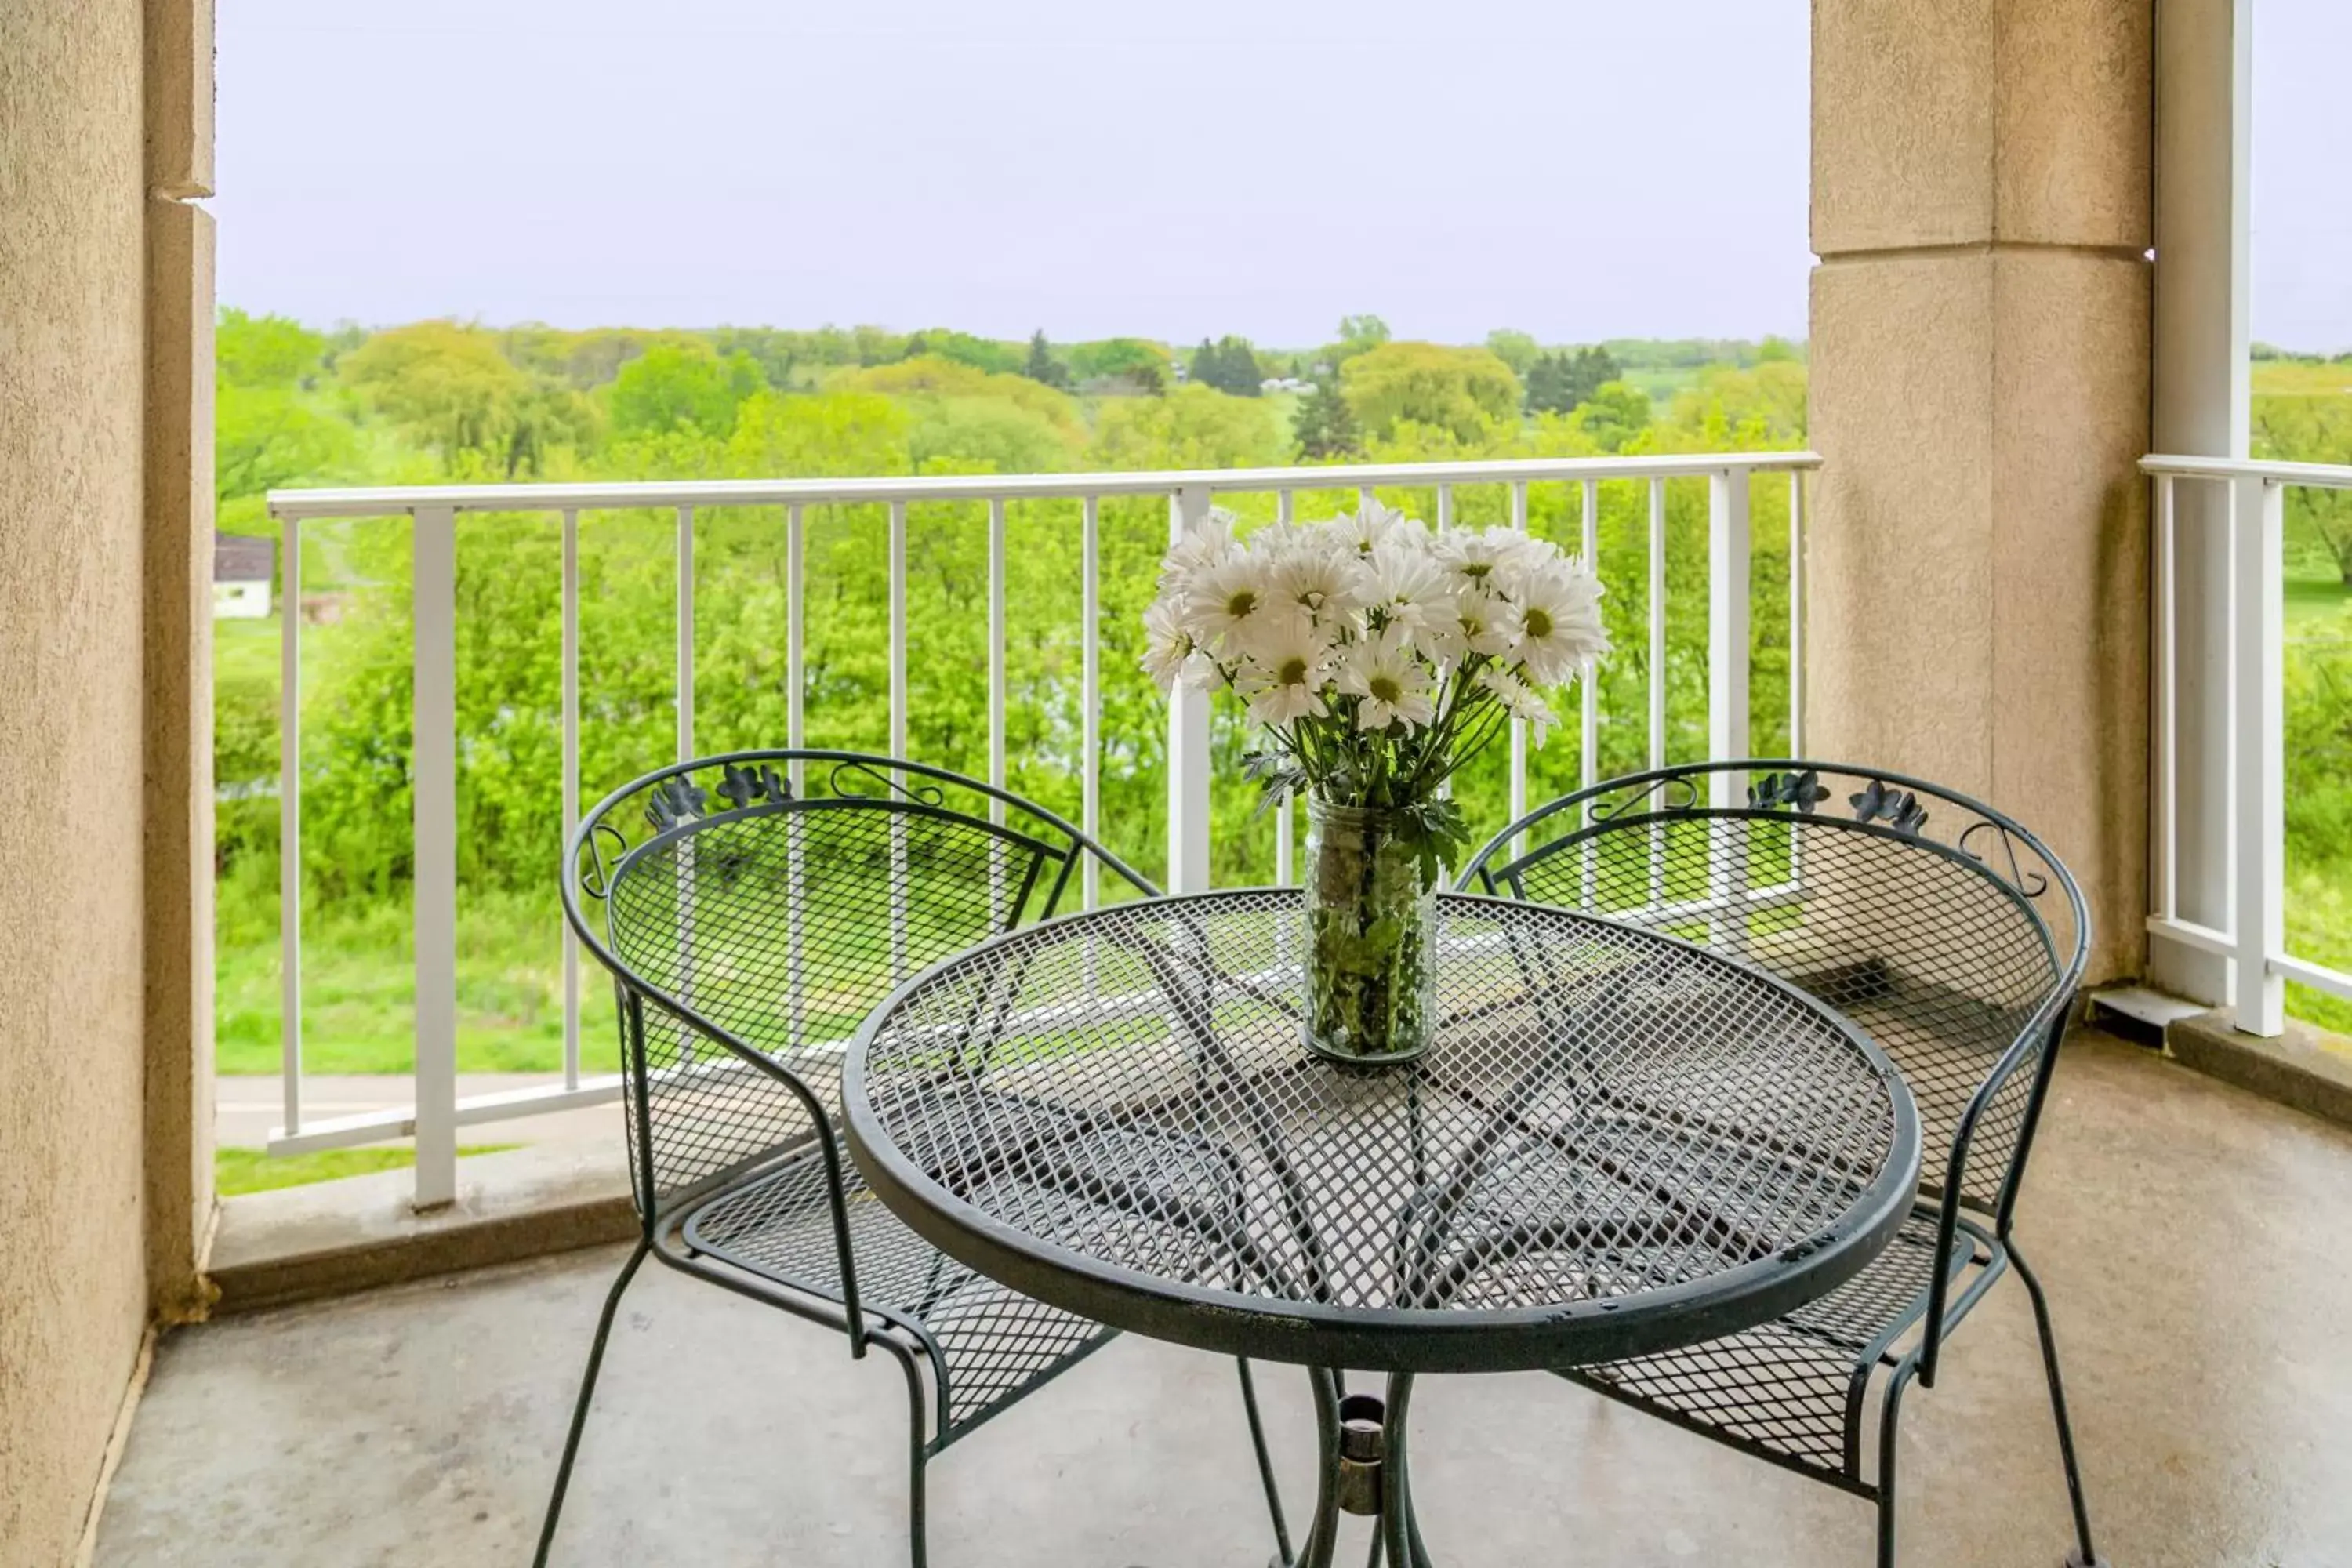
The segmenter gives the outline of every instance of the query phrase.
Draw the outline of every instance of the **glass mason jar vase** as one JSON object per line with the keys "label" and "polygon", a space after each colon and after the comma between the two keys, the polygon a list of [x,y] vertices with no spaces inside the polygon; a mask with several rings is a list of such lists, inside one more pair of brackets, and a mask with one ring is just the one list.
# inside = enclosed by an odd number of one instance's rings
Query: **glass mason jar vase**
{"label": "glass mason jar vase", "polygon": [[1342,1061],[1374,1064],[1408,1060],[1427,1049],[1435,1021],[1436,881],[1426,882],[1403,813],[1392,809],[1337,805],[1309,797],[1303,945],[1306,1043],[1319,1055]]}

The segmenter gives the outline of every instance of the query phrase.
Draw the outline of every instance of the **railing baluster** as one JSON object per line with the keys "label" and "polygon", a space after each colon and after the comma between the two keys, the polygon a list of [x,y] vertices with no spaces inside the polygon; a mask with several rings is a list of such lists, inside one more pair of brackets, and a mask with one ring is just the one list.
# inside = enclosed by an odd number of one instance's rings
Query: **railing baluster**
{"label": "railing baluster", "polygon": [[2158,913],[2166,920],[2178,918],[2177,630],[2175,529],[2175,477],[2161,473],[2154,479],[2156,520],[2154,557],[2157,685],[2155,723],[2157,735],[2158,816],[2155,847],[2158,873]]}
{"label": "railing baluster", "polygon": [[[786,745],[796,752],[804,746],[805,639],[804,509],[795,502],[786,507],[786,668],[787,688]],[[787,823],[786,953],[789,1038],[798,1043],[804,1039],[806,981],[803,945],[803,912],[805,900],[804,817],[795,812]],[[796,757],[787,764],[788,782],[795,799],[805,797],[805,763]]]}
{"label": "railing baluster", "polygon": [[1788,754],[1793,758],[1807,757],[1804,736],[1806,672],[1804,658],[1805,574],[1804,504],[1804,472],[1794,468],[1789,472],[1790,500],[1788,585],[1790,667]]}
{"label": "railing baluster", "polygon": [[[888,655],[889,753],[895,758],[905,758],[908,745],[908,505],[903,500],[890,502],[888,517]],[[908,918],[907,914],[908,847],[903,816],[893,814],[890,826],[890,942],[892,974],[903,979],[907,973]]]}
{"label": "railing baluster", "polygon": [[[988,541],[987,713],[989,784],[1001,790],[1006,783],[1006,535],[1005,500],[995,496],[989,501]],[[1001,910],[1004,897],[1004,867],[1003,845],[992,840],[990,857],[990,908]],[[992,796],[989,802],[989,820],[1001,826],[1005,818],[1005,803]]]}
{"label": "railing baluster", "polygon": [[[1281,886],[1292,885],[1296,877],[1293,803],[1287,795],[1277,804],[1274,814],[1275,845],[1275,882]],[[1289,525],[1295,521],[1295,500],[1293,491],[1284,488],[1276,492],[1276,520],[1279,524]]]}
{"label": "railing baluster", "polygon": [[[1749,699],[1751,549],[1748,482],[1746,470],[1727,468],[1709,478],[1709,584],[1708,701],[1710,761],[1744,760],[1749,753]],[[1710,900],[1717,906],[1711,921],[1716,944],[1736,952],[1745,947],[1746,833],[1738,819],[1721,818],[1708,823]],[[1709,806],[1727,811],[1745,804],[1746,773],[1738,769],[1709,772]]]}
{"label": "railing baluster", "polygon": [[[1526,814],[1528,752],[1527,724],[1515,717],[1508,724],[1507,820],[1516,822]],[[1510,487],[1510,528],[1523,536],[1528,531],[1528,492],[1527,481],[1517,481]],[[1508,848],[1514,857],[1524,850],[1525,835],[1520,836]]]}
{"label": "railing baluster", "polygon": [[[568,848],[578,827],[580,811],[578,510],[568,508],[562,512],[561,653],[562,761],[563,842]],[[569,925],[559,925],[562,942],[563,1079],[566,1090],[577,1090],[581,1078],[579,949]],[[562,873],[568,878],[577,874],[577,867],[566,864]]]}
{"label": "railing baluster", "polygon": [[[1661,477],[1649,480],[1648,574],[1648,766],[1654,770],[1665,766],[1667,710],[1666,584],[1666,527],[1665,482]],[[1662,826],[1654,823],[1650,829],[1649,885],[1648,904],[1654,909],[1664,902],[1665,846]]]}
{"label": "railing baluster", "polygon": [[[1081,828],[1089,839],[1100,843],[1100,642],[1098,500],[1089,495],[1081,500],[1081,703],[1082,745],[1080,763],[1082,795]],[[1099,861],[1089,853],[1081,860],[1082,906],[1090,910],[1099,903]]]}
{"label": "railing baluster", "polygon": [[[1210,889],[1209,805],[1210,801],[1210,716],[1208,693],[1179,687],[1170,700],[1169,760],[1168,890],[1172,893],[1202,892]],[[1206,483],[1182,486],[1171,499],[1171,545],[1207,521],[1212,494]]]}
{"label": "railing baluster", "polygon": [[[803,506],[794,503],[786,509],[787,666],[787,748],[797,750],[805,746],[804,714],[805,680],[804,658],[805,620],[804,542],[804,518]],[[790,765],[790,781],[797,796],[803,786],[804,763],[795,759]]]}
{"label": "railing baluster", "polygon": [[448,1205],[456,1196],[456,549],[454,509],[436,505],[414,512],[412,597],[414,630],[412,756],[415,1131],[414,1205],[423,1211]]}
{"label": "railing baluster", "polygon": [[[1580,789],[1590,790],[1598,781],[1598,733],[1599,700],[1597,678],[1590,675],[1583,682],[1580,710]],[[1586,479],[1581,484],[1580,548],[1584,563],[1598,575],[1601,567],[1598,548],[1599,481]],[[1596,841],[1588,838],[1581,850],[1580,902],[1585,909],[1597,909]],[[1591,825],[1591,803],[1589,799],[1580,812],[1582,826]]]}
{"label": "railing baluster", "polygon": [[300,707],[299,657],[301,603],[301,521],[289,515],[282,525],[280,766],[280,864],[281,1065],[284,1132],[290,1135],[302,1131],[300,890]]}
{"label": "railing baluster", "polygon": [[2284,486],[2256,474],[2231,480],[2232,571],[2231,821],[2233,837],[2234,1027],[2257,1036],[2276,1037],[2284,1031],[2284,980],[2272,971],[2271,957],[2284,952],[2284,658],[2283,546]]}
{"label": "railing baluster", "polygon": [[[999,496],[989,502],[988,566],[989,575],[987,668],[988,671],[987,713],[989,742],[989,783],[1001,790],[1006,784],[1006,710],[1007,689],[1006,607],[1006,502]],[[991,801],[991,820],[1002,824],[1004,816],[1003,802]]]}
{"label": "railing baluster", "polygon": [[694,602],[695,567],[693,525],[694,508],[681,504],[677,510],[677,761],[683,763],[695,757],[695,614]]}
{"label": "railing baluster", "polygon": [[1442,482],[1437,487],[1436,493],[1437,513],[1436,527],[1442,531],[1454,526],[1454,509],[1453,485]]}

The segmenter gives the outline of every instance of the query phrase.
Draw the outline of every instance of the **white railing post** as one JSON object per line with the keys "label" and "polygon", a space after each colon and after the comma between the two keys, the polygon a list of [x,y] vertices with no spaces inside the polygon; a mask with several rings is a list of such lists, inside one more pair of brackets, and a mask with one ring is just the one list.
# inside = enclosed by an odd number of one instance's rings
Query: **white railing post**
{"label": "white railing post", "polygon": [[695,604],[694,508],[681,505],[677,510],[677,605],[676,626],[677,731],[677,762],[683,763],[695,757]]}
{"label": "white railing post", "polygon": [[[1099,802],[1100,758],[1100,653],[1101,633],[1098,578],[1098,501],[1089,495],[1081,500],[1081,830],[1094,842],[1101,843]],[[1087,853],[1081,861],[1081,907],[1092,910],[1100,901],[1100,862],[1093,853]]]}
{"label": "white railing post", "polygon": [[287,1136],[300,1132],[302,1125],[300,917],[300,703],[299,662],[301,522],[298,517],[288,517],[282,530],[280,773],[280,909],[282,1131]]}
{"label": "white railing post", "polygon": [[[569,508],[562,513],[561,642],[561,746],[563,843],[568,850],[579,826],[580,801],[578,512]],[[573,931],[558,918],[562,943],[563,1071],[566,1090],[577,1091],[581,1081],[579,944]],[[568,879],[578,874],[578,866],[567,862],[562,873]]]}
{"label": "white railing post", "polygon": [[421,1211],[446,1205],[456,1196],[456,568],[455,511],[450,506],[421,507],[414,513],[412,785],[413,808],[415,1152],[414,1204]]}
{"label": "white railing post", "polygon": [[2272,971],[2272,955],[2284,952],[2284,639],[2283,560],[2284,486],[2252,474],[2231,480],[2232,568],[2232,652],[2231,814],[2234,941],[2233,1009],[2237,1030],[2274,1037],[2284,1031],[2284,980]]}
{"label": "white railing post", "polygon": [[[1169,771],[1168,890],[1172,893],[1202,892],[1210,888],[1209,802],[1210,798],[1210,694],[1179,687],[1170,700],[1168,764]],[[1206,522],[1210,508],[1210,490],[1204,483],[1183,486],[1171,500],[1171,545]]]}
{"label": "white railing post", "polygon": [[[1751,551],[1748,478],[1747,470],[1728,468],[1709,478],[1709,642],[1708,720],[1710,761],[1745,760],[1750,750],[1749,694]],[[1746,930],[1747,836],[1741,820],[1723,817],[1709,824],[1709,877],[1715,942],[1736,952],[1744,947]],[[1728,811],[1745,804],[1746,771],[1720,770],[1709,773],[1709,807]]]}

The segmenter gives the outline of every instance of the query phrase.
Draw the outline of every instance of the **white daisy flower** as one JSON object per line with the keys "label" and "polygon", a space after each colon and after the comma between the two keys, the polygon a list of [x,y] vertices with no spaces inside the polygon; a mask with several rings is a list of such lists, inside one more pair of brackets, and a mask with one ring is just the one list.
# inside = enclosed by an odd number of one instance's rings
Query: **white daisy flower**
{"label": "white daisy flower", "polygon": [[1183,626],[1181,616],[1170,600],[1157,600],[1145,613],[1146,651],[1140,665],[1164,696],[1181,683],[1190,689],[1204,689],[1215,685],[1219,673],[1213,660]]}
{"label": "white daisy flower", "polygon": [[1507,669],[1498,666],[1489,666],[1480,670],[1475,678],[1477,684],[1495,696],[1508,714],[1528,724],[1537,747],[1541,749],[1549,731],[1558,721],[1544,693]]}
{"label": "white daisy flower", "polygon": [[1328,548],[1317,543],[1294,543],[1274,563],[1270,580],[1277,596],[1294,607],[1325,621],[1337,621],[1362,606],[1370,587],[1370,573],[1354,552]]}
{"label": "white daisy flower", "polygon": [[1510,659],[1522,666],[1528,678],[1539,686],[1559,684],[1610,650],[1600,611],[1601,584],[1579,563],[1562,561],[1528,574],[1521,584],[1506,623],[1511,635]]}
{"label": "white daisy flower", "polygon": [[1496,658],[1508,653],[1511,638],[1507,621],[1511,615],[1510,606],[1468,586],[1453,594],[1446,607],[1432,614],[1421,636],[1434,658],[1446,664],[1459,664],[1475,654]]}
{"label": "white daisy flower", "polygon": [[1434,700],[1428,669],[1412,652],[1408,638],[1395,631],[1356,644],[1339,666],[1335,681],[1340,691],[1358,697],[1357,724],[1360,730],[1376,732],[1402,721],[1410,731],[1428,724],[1434,717]]}
{"label": "white daisy flower", "polygon": [[1286,725],[1308,717],[1321,717],[1328,711],[1323,690],[1330,676],[1334,648],[1304,617],[1289,620],[1272,629],[1254,651],[1236,684],[1248,703],[1248,715],[1253,722],[1270,726]]}
{"label": "white daisy flower", "polygon": [[1224,562],[1239,549],[1233,536],[1234,516],[1223,508],[1212,508],[1204,520],[1172,544],[1163,559],[1158,584],[1161,592],[1167,592],[1189,576]]}
{"label": "white daisy flower", "polygon": [[1388,623],[1418,629],[1451,607],[1451,595],[1444,574],[1425,551],[1390,542],[1374,550],[1370,562],[1372,583],[1368,607],[1385,616]]}
{"label": "white daisy flower", "polygon": [[1277,626],[1305,618],[1278,597],[1269,582],[1270,569],[1266,561],[1237,552],[1189,576],[1182,626],[1199,644],[1229,658],[1251,651]]}
{"label": "white daisy flower", "polygon": [[1444,569],[1457,588],[1466,586],[1486,595],[1498,591],[1497,576],[1508,578],[1510,568],[1543,548],[1508,527],[1494,526],[1479,531],[1447,530],[1437,535],[1433,549]]}
{"label": "white daisy flower", "polygon": [[1330,548],[1345,550],[1360,557],[1369,557],[1382,543],[1401,532],[1421,529],[1419,524],[1375,500],[1367,500],[1353,513],[1344,513],[1313,527],[1318,539]]}

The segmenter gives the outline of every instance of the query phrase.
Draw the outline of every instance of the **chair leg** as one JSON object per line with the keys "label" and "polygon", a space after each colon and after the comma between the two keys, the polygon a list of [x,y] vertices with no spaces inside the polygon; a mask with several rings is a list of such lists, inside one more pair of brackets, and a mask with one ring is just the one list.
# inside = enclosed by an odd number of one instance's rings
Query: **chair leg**
{"label": "chair leg", "polygon": [[931,1451],[925,1436],[926,1402],[920,1369],[914,1353],[894,1339],[878,1335],[869,1337],[868,1343],[879,1345],[898,1360],[906,1376],[908,1390],[909,1437],[909,1550],[912,1568],[928,1568],[926,1475]]}
{"label": "chair leg", "polygon": [[534,1568],[545,1568],[601,1367],[601,1363],[622,1296],[649,1251],[650,1242],[642,1237],[610,1289],[603,1306],[534,1555]]}
{"label": "chair leg", "polygon": [[2027,1289],[2035,1316],[2079,1549],[2067,1559],[2069,1568],[2104,1568],[2093,1544],[2086,1503],[2064,1394],[2053,1325],[2042,1287],[2012,1240],[2009,1245],[2010,1258]]}
{"label": "chair leg", "polygon": [[1876,1482],[1877,1497],[1877,1568],[1895,1568],[1896,1558],[1896,1506],[1897,1435],[1902,1396],[1916,1368],[1916,1355],[1906,1357],[1897,1366],[1884,1397]]}
{"label": "chair leg", "polygon": [[1281,1501],[1278,1485],[1272,1468],[1269,1446],[1264,1429],[1252,1369],[1246,1358],[1236,1358],[1236,1365],[1250,1434],[1277,1545],[1276,1563],[1287,1565],[1291,1561],[1291,1542]]}

